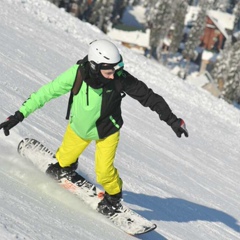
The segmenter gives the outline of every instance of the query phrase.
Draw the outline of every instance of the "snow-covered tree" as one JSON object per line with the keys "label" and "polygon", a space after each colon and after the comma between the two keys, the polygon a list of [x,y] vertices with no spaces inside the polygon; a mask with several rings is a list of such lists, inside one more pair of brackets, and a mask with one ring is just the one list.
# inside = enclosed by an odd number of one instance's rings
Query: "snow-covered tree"
{"label": "snow-covered tree", "polygon": [[237,25],[239,24],[240,18],[240,1],[236,3],[234,9],[233,8],[233,13],[235,17],[234,26],[235,29],[237,29]]}
{"label": "snow-covered tree", "polygon": [[115,0],[115,2],[113,8],[112,18],[111,20],[113,24],[116,24],[120,22],[124,12],[126,8],[129,4],[129,0]]}
{"label": "snow-covered tree", "polygon": [[49,1],[59,7],[64,7],[66,3],[66,1],[64,0],[49,0]]}
{"label": "snow-covered tree", "polygon": [[[141,5],[141,3],[142,1],[145,2],[142,0],[128,0],[129,4],[129,5],[133,6],[137,5]],[[115,0],[117,1],[119,0]]]}
{"label": "snow-covered tree", "polygon": [[212,9],[217,10],[224,12],[226,12],[230,7],[230,1],[228,0],[211,0],[212,2]]}
{"label": "snow-covered tree", "polygon": [[107,32],[107,30],[111,24],[112,26],[111,21],[113,10],[115,0],[95,0],[92,5],[91,15],[89,19],[87,20],[91,23],[95,25],[100,29],[105,32]]}
{"label": "snow-covered tree", "polygon": [[240,41],[236,41],[232,47],[231,55],[228,68],[228,75],[226,80],[224,83],[224,85],[222,93],[222,97],[226,100],[230,102],[231,102],[235,101],[239,103],[240,101]]}
{"label": "snow-covered tree", "polygon": [[77,1],[78,7],[78,15],[77,17],[82,20],[87,21],[88,21],[89,16],[90,18],[90,13],[91,5],[88,0],[83,0],[79,1],[79,0]]}
{"label": "snow-covered tree", "polygon": [[172,2],[168,0],[152,0],[147,2],[146,15],[147,27],[151,29],[150,39],[150,43],[152,51],[152,55],[154,55],[160,60],[163,41],[163,40],[166,36],[167,35],[169,30],[172,23],[173,15],[173,6],[174,6],[173,2]]}
{"label": "snow-covered tree", "polygon": [[198,14],[197,20],[193,22],[193,25],[188,35],[187,42],[186,40],[185,46],[183,51],[183,55],[186,59],[190,60],[195,58],[196,56],[195,50],[200,44],[200,39],[203,33],[206,23],[206,15],[210,5],[209,1],[205,0],[202,0],[201,3],[201,8]]}
{"label": "snow-covered tree", "polygon": [[173,21],[174,27],[171,44],[169,50],[170,53],[176,53],[178,49],[183,36],[184,23],[186,12],[187,14],[187,9],[188,5],[186,0],[181,0],[177,2],[176,7],[174,14]]}
{"label": "snow-covered tree", "polygon": [[232,39],[230,36],[226,41],[224,45],[224,49],[222,50],[221,51],[214,65],[214,68],[211,74],[212,74],[214,80],[218,86],[219,90],[222,91],[223,91],[224,83],[224,81],[225,83],[228,76],[229,62],[230,62],[231,54],[232,48],[231,50],[232,44]]}

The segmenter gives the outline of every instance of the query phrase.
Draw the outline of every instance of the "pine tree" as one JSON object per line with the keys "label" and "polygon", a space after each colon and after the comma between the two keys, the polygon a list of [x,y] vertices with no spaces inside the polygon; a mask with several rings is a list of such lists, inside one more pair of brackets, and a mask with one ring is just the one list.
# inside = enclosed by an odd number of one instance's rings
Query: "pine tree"
{"label": "pine tree", "polygon": [[95,0],[93,4],[92,5],[92,9],[90,18],[88,20],[90,23],[95,25],[104,32],[106,33],[108,28],[112,25],[111,22],[112,14],[113,12],[114,0]]}
{"label": "pine tree", "polygon": [[232,51],[231,46],[232,48],[232,39],[230,36],[226,41],[224,45],[224,48],[219,55],[214,65],[214,68],[211,74],[212,74],[213,78],[217,85],[220,91],[223,91],[224,85],[228,76],[228,72],[230,59],[231,57]]}
{"label": "pine tree", "polygon": [[234,26],[235,29],[237,29],[237,26],[240,20],[240,2],[236,3],[236,4],[233,10],[233,13],[235,17]]}
{"label": "pine tree", "polygon": [[113,8],[112,18],[111,20],[113,24],[117,24],[120,23],[122,17],[125,10],[129,3],[129,0],[115,0],[115,2]]}
{"label": "pine tree", "polygon": [[78,18],[84,21],[88,21],[88,19],[90,16],[91,9],[91,5],[88,0],[80,0],[82,1],[78,1],[78,5],[79,13]]}
{"label": "pine tree", "polygon": [[209,5],[207,1],[202,0],[202,5],[197,18],[195,22],[193,22],[193,25],[189,33],[188,38],[185,44],[185,47],[183,52],[183,56],[188,60],[193,59],[196,57],[195,54],[195,50],[200,44],[200,37],[202,36],[206,23],[206,18],[207,10]]}
{"label": "pine tree", "polygon": [[173,19],[174,29],[172,37],[172,41],[169,50],[170,53],[175,53],[177,52],[181,41],[183,36],[184,23],[186,12],[187,14],[187,9],[188,5],[186,0],[180,0],[176,5],[176,10],[175,10]]}
{"label": "pine tree", "polygon": [[222,92],[222,96],[226,101],[231,102],[235,101],[239,103],[240,101],[240,41],[238,41],[233,44],[231,53],[232,51],[231,57],[229,63],[228,71],[228,75],[226,80],[224,84],[224,88]]}
{"label": "pine tree", "polygon": [[169,30],[172,23],[173,13],[172,8],[173,10],[173,3],[170,2],[172,1],[166,0],[152,0],[147,3],[146,14],[147,25],[151,30],[150,39],[150,43],[152,51],[152,55],[156,57],[156,58],[160,60],[163,40],[166,36],[167,35]]}
{"label": "pine tree", "polygon": [[228,0],[213,0],[212,3],[212,9],[217,10],[224,12],[226,12],[230,7],[230,1]]}
{"label": "pine tree", "polygon": [[200,10],[198,14],[198,16],[195,22],[193,22],[193,25],[188,35],[187,41],[186,41],[184,49],[182,54],[187,61],[186,68],[185,66],[185,71],[186,75],[188,75],[190,64],[190,62],[191,60],[196,58],[197,56],[196,48],[200,45],[201,41],[202,40],[200,40],[204,30],[206,24],[206,20],[207,10],[211,9],[212,3],[211,1],[205,0],[201,0],[200,3]]}

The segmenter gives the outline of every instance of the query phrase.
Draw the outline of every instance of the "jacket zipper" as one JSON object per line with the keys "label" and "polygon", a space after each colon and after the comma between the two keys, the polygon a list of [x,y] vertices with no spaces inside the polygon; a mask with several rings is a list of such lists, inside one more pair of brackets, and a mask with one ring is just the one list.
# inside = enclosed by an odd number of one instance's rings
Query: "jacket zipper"
{"label": "jacket zipper", "polygon": [[89,106],[89,85],[87,83],[86,94],[87,106]]}

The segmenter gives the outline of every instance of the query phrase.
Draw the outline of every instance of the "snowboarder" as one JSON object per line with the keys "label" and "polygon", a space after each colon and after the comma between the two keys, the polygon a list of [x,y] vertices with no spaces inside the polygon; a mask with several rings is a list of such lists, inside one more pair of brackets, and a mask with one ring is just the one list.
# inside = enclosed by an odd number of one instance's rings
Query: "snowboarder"
{"label": "snowboarder", "polygon": [[188,133],[184,121],[174,115],[163,97],[155,93],[143,82],[134,77],[124,69],[124,63],[117,47],[111,42],[107,40],[97,40],[90,43],[88,54],[85,58],[79,61],[51,82],[43,86],[37,91],[33,93],[29,97],[15,114],[8,117],[6,121],[0,124],[0,129],[2,129],[7,137],[10,133],[9,130],[22,121],[37,109],[42,107],[45,103],[68,92],[72,92],[69,103],[70,115],[70,120],[63,138],[62,143],[56,153],[57,164],[51,164],[47,170],[47,173],[56,179],[65,176],[71,177],[74,173],[77,167],[79,157],[92,140],[96,141],[95,162],[95,169],[97,182],[102,185],[105,192],[103,200],[98,204],[98,210],[105,215],[110,215],[119,208],[121,207],[122,191],[122,181],[117,170],[114,166],[115,155],[119,139],[119,133],[123,123],[121,112],[121,103],[122,99],[126,94],[139,101],[143,106],[148,107],[159,115],[160,119],[166,122],[179,138],[183,134],[188,138]]}

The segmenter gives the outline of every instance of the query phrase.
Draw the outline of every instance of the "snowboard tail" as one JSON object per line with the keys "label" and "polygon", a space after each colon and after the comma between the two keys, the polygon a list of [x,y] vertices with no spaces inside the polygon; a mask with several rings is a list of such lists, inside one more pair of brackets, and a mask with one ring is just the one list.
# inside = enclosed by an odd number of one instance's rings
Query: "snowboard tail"
{"label": "snowboard tail", "polygon": [[[88,205],[94,210],[97,211],[98,204],[104,196],[104,192],[98,188],[93,184],[76,172],[73,179],[68,179],[65,177],[63,177],[58,180],[58,184],[62,187],[74,194]],[[118,227],[125,232],[131,235],[137,235],[146,233],[154,230],[157,226],[150,221],[145,218],[126,206],[123,203],[120,213],[119,211],[113,215],[107,217],[114,225]],[[29,160],[40,170],[45,173],[50,164],[53,164],[57,162],[55,155],[51,150],[42,144],[38,141],[30,138],[26,138],[21,140],[18,146],[18,153],[22,156]]]}

